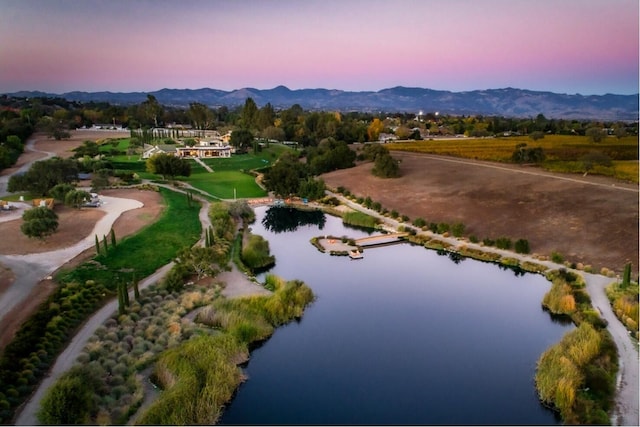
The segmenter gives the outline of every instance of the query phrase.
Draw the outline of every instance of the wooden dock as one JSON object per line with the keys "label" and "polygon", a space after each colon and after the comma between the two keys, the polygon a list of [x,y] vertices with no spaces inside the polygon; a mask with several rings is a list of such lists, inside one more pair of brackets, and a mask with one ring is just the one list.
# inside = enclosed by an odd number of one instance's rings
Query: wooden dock
{"label": "wooden dock", "polygon": [[402,233],[398,233],[384,234],[366,237],[354,240],[357,247],[362,247],[380,245],[399,242],[409,235],[409,233],[404,232]]}

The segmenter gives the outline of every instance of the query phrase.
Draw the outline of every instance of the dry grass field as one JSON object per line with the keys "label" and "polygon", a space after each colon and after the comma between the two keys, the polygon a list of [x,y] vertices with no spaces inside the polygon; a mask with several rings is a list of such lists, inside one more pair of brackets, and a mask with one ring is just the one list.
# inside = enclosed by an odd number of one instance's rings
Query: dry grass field
{"label": "dry grass field", "polygon": [[429,222],[464,223],[467,236],[476,235],[480,240],[487,238],[509,237],[514,241],[521,238],[529,240],[531,252],[546,255],[557,252],[568,261],[592,266],[595,272],[605,267],[621,272],[626,262],[633,262],[633,272],[638,273],[638,185],[599,176],[549,173],[538,168],[415,153],[393,151],[392,156],[400,161],[401,178],[383,179],[371,175],[372,163],[363,163],[354,168],[335,171],[322,176],[328,186],[335,188],[341,185],[360,197],[369,196],[386,208],[408,216],[411,220],[420,217]]}

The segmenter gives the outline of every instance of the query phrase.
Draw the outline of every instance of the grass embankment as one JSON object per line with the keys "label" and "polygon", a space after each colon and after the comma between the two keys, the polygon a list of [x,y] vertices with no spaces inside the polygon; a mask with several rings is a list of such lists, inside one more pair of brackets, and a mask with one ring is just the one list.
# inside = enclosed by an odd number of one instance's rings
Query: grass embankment
{"label": "grass embankment", "polygon": [[578,327],[564,336],[561,341],[544,352],[538,361],[535,378],[536,386],[541,401],[557,410],[566,424],[610,424],[608,413],[612,408],[615,391],[615,383],[618,366],[616,346],[606,328],[606,324],[592,307],[582,278],[572,273],[561,270],[550,273],[548,277],[552,282],[552,287],[543,300],[543,306],[554,315],[569,316]]}
{"label": "grass embankment", "polygon": [[274,289],[274,294],[270,296],[257,296],[231,300],[219,299],[197,316],[196,321],[220,331],[221,335],[203,337],[188,341],[162,355],[154,369],[154,377],[165,390],[161,395],[136,422],[140,424],[173,425],[198,424],[211,424],[217,421],[221,413],[223,404],[230,400],[234,391],[244,378],[237,364],[247,359],[248,344],[265,339],[273,333],[273,328],[301,316],[305,307],[314,299],[311,290],[299,281],[286,281],[270,275],[267,280]]}
{"label": "grass embankment", "polygon": [[352,212],[345,212],[342,216],[343,223],[354,226],[368,228],[376,228],[380,221],[376,218],[359,211]]}
{"label": "grass embankment", "polygon": [[33,316],[23,324],[12,341],[6,347],[0,359],[0,423],[9,423],[15,410],[32,391],[48,370],[54,360],[80,324],[109,298],[113,296],[119,282],[137,280],[147,276],[172,259],[179,249],[193,245],[200,238],[199,208],[194,205],[190,207],[184,194],[174,193],[168,190],[161,190],[166,206],[165,211],[158,221],[133,236],[124,239],[115,246],[109,245],[108,251],[70,271],[61,272],[56,278],[60,285]]}
{"label": "grass embankment", "polygon": [[636,340],[639,339],[639,287],[638,283],[630,283],[625,286],[621,283],[613,283],[606,288],[606,293],[611,303],[613,310],[616,315],[629,331]]}
{"label": "grass embankment", "polygon": [[243,264],[249,268],[254,274],[259,271],[270,267],[275,264],[275,257],[270,254],[269,242],[261,236],[252,234],[248,230],[244,230],[246,235],[242,245],[241,258]]}
{"label": "grass embankment", "polygon": [[551,171],[570,173],[583,173],[587,171],[583,157],[595,152],[601,153],[614,162],[610,166],[600,165],[593,165],[589,173],[609,176],[638,183],[638,137],[628,136],[618,139],[614,137],[607,137],[600,143],[591,142],[589,138],[584,136],[552,135],[546,135],[541,139],[535,141],[526,136],[518,137],[472,138],[459,138],[451,140],[404,141],[385,145],[390,150],[417,152],[499,162],[510,162],[517,144],[527,144],[528,148],[541,147],[545,155],[545,159],[539,166]]}

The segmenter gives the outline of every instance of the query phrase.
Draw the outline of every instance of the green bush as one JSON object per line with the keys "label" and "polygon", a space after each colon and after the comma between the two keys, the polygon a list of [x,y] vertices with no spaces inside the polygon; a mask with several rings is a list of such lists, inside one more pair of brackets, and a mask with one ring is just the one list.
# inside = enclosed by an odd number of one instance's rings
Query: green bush
{"label": "green bush", "polygon": [[520,239],[516,241],[515,246],[515,250],[517,253],[526,254],[530,253],[530,249],[528,241],[524,239]]}
{"label": "green bush", "polygon": [[451,228],[451,232],[453,236],[458,238],[463,236],[466,226],[462,223],[455,223]]}
{"label": "green bush", "polygon": [[415,219],[414,220],[412,223],[414,226],[421,228],[427,225],[427,223],[423,218],[419,217]]}
{"label": "green bush", "polygon": [[506,237],[502,237],[497,239],[496,240],[495,244],[498,249],[502,249],[507,250],[511,249],[512,245],[512,240]]}
{"label": "green bush", "polygon": [[561,264],[564,260],[563,256],[559,253],[555,251],[551,253],[551,260],[555,263]]}

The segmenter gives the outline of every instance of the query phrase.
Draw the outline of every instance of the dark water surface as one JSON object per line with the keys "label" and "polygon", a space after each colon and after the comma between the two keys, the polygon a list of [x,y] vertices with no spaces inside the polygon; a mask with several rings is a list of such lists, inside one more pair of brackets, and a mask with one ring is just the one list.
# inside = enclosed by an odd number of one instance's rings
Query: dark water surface
{"label": "dark water surface", "polygon": [[[270,272],[289,280],[299,278],[312,288],[318,299],[306,310],[302,320],[279,328],[265,344],[253,351],[246,372],[249,378],[240,388],[221,419],[221,424],[532,424],[559,424],[554,414],[540,405],[536,395],[533,378],[537,359],[545,349],[559,340],[571,327],[553,321],[541,308],[541,299],[551,285],[542,276],[529,274],[519,276],[498,266],[467,259],[457,263],[433,251],[406,243],[364,250],[364,259],[356,260],[321,253],[308,242],[312,237],[324,235],[363,237],[367,232],[344,227],[338,218],[326,216],[320,225],[299,225],[295,231],[270,232],[261,224],[267,208],[258,208],[253,232],[268,239],[277,264]],[[319,222],[308,218],[300,221],[293,219],[287,223]],[[276,230],[292,228],[275,226]]]}

